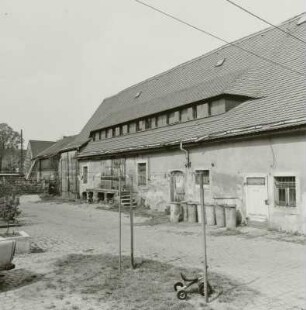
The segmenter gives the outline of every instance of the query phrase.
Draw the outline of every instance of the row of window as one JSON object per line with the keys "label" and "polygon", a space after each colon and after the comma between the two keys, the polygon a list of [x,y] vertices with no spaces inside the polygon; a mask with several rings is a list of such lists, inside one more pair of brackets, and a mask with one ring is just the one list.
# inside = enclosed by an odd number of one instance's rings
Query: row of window
{"label": "row of window", "polygon": [[181,108],[173,111],[158,115],[150,116],[142,119],[119,125],[103,129],[99,131],[92,133],[93,141],[125,135],[133,133],[165,126],[181,122],[185,122],[191,120],[208,117],[219,114],[224,113],[235,106],[241,102],[236,100],[230,100],[222,98],[214,101],[195,104],[192,106]]}

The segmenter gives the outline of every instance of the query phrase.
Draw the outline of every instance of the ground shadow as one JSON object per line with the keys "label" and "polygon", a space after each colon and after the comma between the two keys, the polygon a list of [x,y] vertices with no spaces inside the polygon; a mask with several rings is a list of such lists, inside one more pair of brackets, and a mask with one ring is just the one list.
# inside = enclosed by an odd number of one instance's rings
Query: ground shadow
{"label": "ground shadow", "polygon": [[14,290],[23,286],[29,285],[38,281],[42,279],[43,275],[35,273],[25,269],[16,269],[12,270],[3,272],[0,273],[0,293],[1,293],[9,291]]}
{"label": "ground shadow", "polygon": [[[52,276],[48,276],[44,282],[45,289],[51,289],[56,291],[55,295],[60,293],[67,295],[73,293],[78,295],[82,298],[105,301],[112,303],[112,309],[126,309],[127,305],[132,305],[137,309],[197,309],[204,297],[199,294],[198,284],[188,288],[187,301],[179,301],[174,290],[174,283],[181,281],[180,273],[182,272],[191,277],[199,275],[202,270],[193,268],[179,268],[171,264],[147,259],[135,258],[136,265],[135,269],[131,268],[129,256],[122,256],[122,265],[121,273],[119,273],[118,262],[118,256],[108,255],[91,255],[73,254],[57,261],[55,265],[55,269]],[[208,309],[217,309],[221,306],[228,303],[236,309],[244,309],[245,305],[253,299],[259,293],[243,284],[218,273],[213,272],[209,272],[209,281],[215,293],[211,297],[214,301],[214,306]]]}

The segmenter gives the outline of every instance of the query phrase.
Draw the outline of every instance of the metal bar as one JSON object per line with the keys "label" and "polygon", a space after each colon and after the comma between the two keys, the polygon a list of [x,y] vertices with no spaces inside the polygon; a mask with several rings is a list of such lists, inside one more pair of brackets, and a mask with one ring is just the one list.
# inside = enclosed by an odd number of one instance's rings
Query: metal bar
{"label": "metal bar", "polygon": [[21,128],[21,145],[20,160],[20,174],[23,174],[24,170],[23,172],[24,169],[23,168],[23,160],[24,162],[23,155],[23,131]]}
{"label": "metal bar", "polygon": [[134,262],[134,236],[133,219],[133,177],[131,177],[131,181],[130,198],[130,231],[131,237],[130,235],[131,247],[131,266],[134,270],[135,267]]}
{"label": "metal bar", "polygon": [[208,303],[208,289],[207,270],[207,253],[206,234],[206,213],[204,201],[204,197],[203,178],[203,172],[200,172],[200,196],[202,215],[202,220],[203,236],[203,240],[204,260],[204,273],[203,277],[204,281],[204,288],[205,302]]}
{"label": "metal bar", "polygon": [[[119,171],[119,271],[121,274],[121,263],[122,265],[121,252],[122,242],[121,237],[122,239],[121,222],[121,171]],[[120,167],[119,168],[120,170]]]}

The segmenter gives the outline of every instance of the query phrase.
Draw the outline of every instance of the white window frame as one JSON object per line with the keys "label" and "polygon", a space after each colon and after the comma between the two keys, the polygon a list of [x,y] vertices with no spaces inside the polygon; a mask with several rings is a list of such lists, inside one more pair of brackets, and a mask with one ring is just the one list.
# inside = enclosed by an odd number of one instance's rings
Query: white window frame
{"label": "white window frame", "polygon": [[[274,185],[272,187],[273,203],[274,207],[278,209],[291,210],[291,212],[295,213],[296,212],[299,210],[300,201],[299,196],[300,198],[300,176],[295,172],[277,172],[272,175],[273,181],[274,182],[270,182]],[[277,204],[276,205],[275,197],[276,195],[275,190],[275,177],[295,177],[295,181],[296,199],[296,203],[295,207],[281,206]]]}
{"label": "white window frame", "polygon": [[193,177],[194,183],[196,187],[196,188],[200,188],[200,184],[197,184],[196,181],[196,171],[202,171],[206,170],[209,171],[209,184],[203,184],[204,189],[210,189],[212,182],[211,174],[212,170],[207,167],[195,167],[193,170]]}
{"label": "white window frame", "polygon": [[[139,186],[144,187],[148,185],[149,177],[149,169],[148,160],[140,160],[136,161],[136,180],[137,186]],[[139,180],[138,167],[139,164],[146,164],[146,184],[139,184]]]}

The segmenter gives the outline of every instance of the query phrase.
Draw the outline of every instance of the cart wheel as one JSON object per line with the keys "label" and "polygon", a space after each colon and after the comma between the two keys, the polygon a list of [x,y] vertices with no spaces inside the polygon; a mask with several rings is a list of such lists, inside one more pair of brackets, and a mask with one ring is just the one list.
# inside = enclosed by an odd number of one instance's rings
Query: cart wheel
{"label": "cart wheel", "polygon": [[184,287],[184,284],[182,282],[178,282],[174,284],[174,290],[177,291],[182,287]]}
{"label": "cart wheel", "polygon": [[[204,292],[204,284],[202,281],[199,285],[199,293],[204,296],[205,295]],[[208,294],[209,296],[212,292],[212,288],[210,284],[208,283],[207,282],[208,286]]]}
{"label": "cart wheel", "polygon": [[177,298],[181,300],[186,300],[187,298],[187,294],[185,290],[181,290],[177,292]]}

